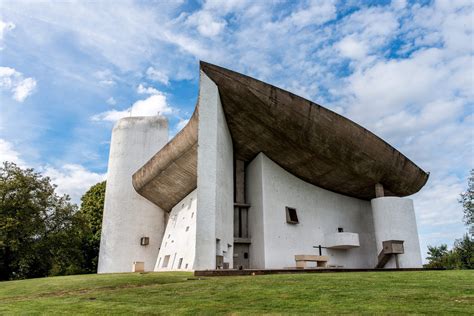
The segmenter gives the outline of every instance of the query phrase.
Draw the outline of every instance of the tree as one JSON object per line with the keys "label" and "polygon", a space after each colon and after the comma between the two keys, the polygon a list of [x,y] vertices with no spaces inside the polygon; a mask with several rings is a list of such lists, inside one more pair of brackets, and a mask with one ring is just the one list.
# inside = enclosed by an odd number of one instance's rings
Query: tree
{"label": "tree", "polygon": [[47,276],[51,274],[65,274],[78,272],[80,268],[77,262],[81,261],[80,246],[80,230],[82,226],[82,220],[75,215],[77,211],[77,206],[71,203],[67,195],[60,196],[55,193],[56,186],[52,184],[49,178],[45,177],[31,169],[23,169],[12,163],[4,162],[0,169],[0,280]]}
{"label": "tree", "polygon": [[456,253],[457,259],[457,268],[464,269],[474,269],[474,241],[470,238],[468,234],[466,234],[460,239],[456,240],[454,245],[453,252]]}
{"label": "tree", "polygon": [[104,181],[94,185],[82,196],[81,201],[80,215],[84,221],[86,226],[83,232],[83,247],[84,265],[83,267],[86,272],[93,273],[97,272],[98,256],[99,252],[103,209],[104,207],[106,182]]}
{"label": "tree", "polygon": [[469,225],[474,225],[474,169],[471,169],[469,178],[468,179],[468,187],[466,191],[460,194],[462,198],[458,201],[462,204],[464,213],[464,221],[466,225],[471,226]]}

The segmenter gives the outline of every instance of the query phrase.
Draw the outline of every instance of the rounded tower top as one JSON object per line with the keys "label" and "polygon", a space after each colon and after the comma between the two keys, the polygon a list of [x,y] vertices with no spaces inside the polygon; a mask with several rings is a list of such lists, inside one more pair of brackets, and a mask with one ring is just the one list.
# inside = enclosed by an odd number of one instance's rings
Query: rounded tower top
{"label": "rounded tower top", "polygon": [[168,129],[168,120],[165,116],[159,115],[154,116],[135,116],[122,118],[115,123],[113,130],[127,129],[134,128],[140,126],[146,125],[151,127],[164,128]]}

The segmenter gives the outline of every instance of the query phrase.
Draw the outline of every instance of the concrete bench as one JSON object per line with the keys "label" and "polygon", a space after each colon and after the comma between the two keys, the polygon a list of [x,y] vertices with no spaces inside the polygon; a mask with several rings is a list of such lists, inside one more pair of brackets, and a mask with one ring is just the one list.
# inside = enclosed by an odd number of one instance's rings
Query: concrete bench
{"label": "concrete bench", "polygon": [[307,268],[306,266],[307,262],[316,262],[316,267],[321,268],[325,268],[327,264],[328,258],[327,256],[311,255],[295,255],[296,266],[298,269],[302,269]]}

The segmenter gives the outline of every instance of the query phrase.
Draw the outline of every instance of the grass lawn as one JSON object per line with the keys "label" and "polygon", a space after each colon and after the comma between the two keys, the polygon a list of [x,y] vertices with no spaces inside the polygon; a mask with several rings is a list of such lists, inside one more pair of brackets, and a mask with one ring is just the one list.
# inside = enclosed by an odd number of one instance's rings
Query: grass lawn
{"label": "grass lawn", "polygon": [[162,273],[87,275],[34,279],[18,281],[0,282],[0,314],[94,314],[210,314],[221,313],[244,314],[332,313],[397,314],[413,313],[424,314],[453,314],[457,313],[474,315],[474,271],[419,271],[415,272],[367,272],[249,276],[201,278],[196,280],[191,273]]}

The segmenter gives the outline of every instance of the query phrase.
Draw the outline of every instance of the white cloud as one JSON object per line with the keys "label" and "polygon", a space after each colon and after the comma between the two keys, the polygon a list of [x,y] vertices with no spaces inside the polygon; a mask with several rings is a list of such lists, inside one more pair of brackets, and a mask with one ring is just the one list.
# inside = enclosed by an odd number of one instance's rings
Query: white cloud
{"label": "white cloud", "polygon": [[117,76],[111,71],[107,69],[108,70],[104,70],[96,71],[94,74],[95,78],[98,79],[99,83],[100,84],[104,86],[112,86],[116,85]]}
{"label": "white cloud", "polygon": [[22,167],[26,166],[25,162],[20,157],[20,153],[15,150],[13,145],[9,142],[3,139],[0,139],[0,162],[2,163],[6,161],[15,163],[16,164],[21,167]]}
{"label": "white cloud", "polygon": [[[75,164],[67,164],[59,168],[57,168],[50,166],[40,166],[36,169],[40,171],[43,175],[51,178],[52,182],[57,185],[56,193],[60,194],[68,194],[74,203],[80,203],[80,197],[95,183],[105,180],[106,174],[91,172],[81,165]],[[3,139],[0,139],[0,163],[7,161],[16,163],[19,167],[23,168],[32,167],[21,158],[21,154],[14,148],[13,144]]]}
{"label": "white cloud", "polygon": [[117,102],[116,101],[113,97],[109,97],[106,102],[108,104],[114,106],[112,105],[116,105]]}
{"label": "white cloud", "polygon": [[[472,115],[473,91],[472,1],[435,1],[424,4],[393,0],[390,5],[367,5],[362,1],[350,1],[350,10],[344,10],[344,3],[309,1],[299,4],[276,2],[269,5],[259,1],[205,1],[195,12],[170,2],[160,4],[159,11],[151,4],[119,1],[110,12],[108,3],[77,3],[60,5],[33,2],[26,5],[10,1],[4,17],[25,29],[35,29],[35,37],[23,42],[25,46],[33,42],[36,46],[26,46],[27,53],[46,64],[58,58],[44,59],[44,52],[35,48],[46,47],[57,38],[70,35],[82,51],[90,54],[87,64],[102,65],[120,75],[129,74],[129,87],[137,88],[138,93],[148,94],[146,99],[138,101],[126,110],[109,111],[96,115],[93,119],[114,121],[123,116],[138,115],[142,112],[153,115],[158,112],[175,113],[162,94],[152,87],[138,86],[144,72],[149,80],[168,85],[173,81],[197,78],[197,59],[204,59],[283,87],[328,107],[360,123],[385,139],[423,168],[431,172],[429,183],[416,198],[422,236],[448,236],[430,217],[430,211],[443,222],[452,223],[451,219],[441,216],[434,197],[427,194],[433,190],[447,198],[440,205],[457,207],[455,191],[459,188],[458,176],[472,167],[473,120]],[[104,86],[119,83],[120,78],[110,71],[96,73],[95,78]],[[336,7],[342,7],[343,18],[336,20]],[[64,68],[62,63],[53,64],[58,71]],[[185,121],[180,121],[175,128],[180,129]]]}
{"label": "white cloud", "polygon": [[156,95],[160,95],[163,93],[158,90],[152,87],[146,87],[142,84],[138,84],[140,85],[137,88],[137,93],[142,94]]}
{"label": "white cloud", "polygon": [[82,166],[77,164],[67,164],[60,168],[56,168],[49,166],[43,168],[43,174],[51,178],[52,182],[58,186],[56,191],[60,194],[68,194],[73,202],[79,204],[81,196],[93,185],[106,179],[106,174],[95,173],[88,170]]}
{"label": "white cloud", "polygon": [[310,1],[308,6],[302,8],[294,12],[290,15],[289,20],[295,25],[299,27],[304,27],[313,24],[322,24],[326,22],[331,20],[336,17],[336,12],[335,1],[329,0],[323,1]]}
{"label": "white cloud", "polygon": [[365,43],[362,42],[356,39],[352,36],[348,36],[344,38],[335,46],[340,50],[340,51],[343,56],[346,57],[354,59],[361,59],[367,56],[367,49]]}
{"label": "white cloud", "polygon": [[6,33],[14,29],[15,28],[15,24],[11,22],[7,22],[0,20],[0,50],[2,50],[4,48],[3,43],[4,38]]}
{"label": "white cloud", "polygon": [[14,100],[22,102],[29,96],[33,93],[37,85],[36,80],[30,77],[25,78],[21,72],[19,72],[12,68],[8,67],[0,67],[0,88],[11,93]]}
{"label": "white cloud", "polygon": [[146,72],[147,78],[154,81],[161,83],[165,85],[169,85],[169,80],[168,76],[164,73],[153,67],[149,67]]}
{"label": "white cloud", "polygon": [[226,24],[225,20],[222,19],[213,15],[212,12],[201,10],[203,11],[198,11],[189,16],[187,20],[187,24],[192,26],[196,26],[200,34],[207,37],[213,37],[219,35],[224,28],[225,28]]}
{"label": "white cloud", "polygon": [[135,116],[144,116],[165,115],[173,113],[174,109],[168,105],[167,100],[165,95],[160,92],[156,90],[157,93],[152,95],[147,98],[143,100],[136,101],[131,107],[121,111],[117,110],[106,111],[93,116],[91,120],[100,121],[109,121],[114,122],[124,117]]}
{"label": "white cloud", "polygon": [[458,203],[459,195],[463,191],[466,184],[464,180],[451,176],[442,178],[442,180],[436,179],[432,179],[428,185],[419,193],[414,196],[415,208],[417,210],[418,218],[418,223],[421,227],[436,226],[440,226],[452,224],[461,223],[462,221],[463,214],[461,205]]}

